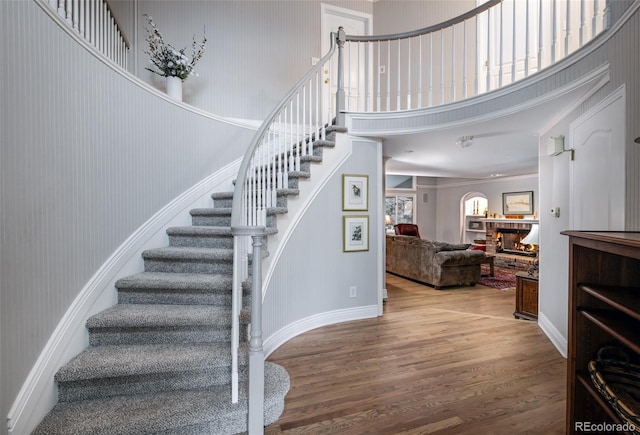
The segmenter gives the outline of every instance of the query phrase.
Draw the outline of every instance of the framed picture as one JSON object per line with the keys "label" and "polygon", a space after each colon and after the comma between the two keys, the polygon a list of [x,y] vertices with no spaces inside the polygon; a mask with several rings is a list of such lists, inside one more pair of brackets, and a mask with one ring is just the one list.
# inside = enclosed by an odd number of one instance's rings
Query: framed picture
{"label": "framed picture", "polygon": [[343,251],[346,252],[369,251],[369,216],[343,216]]}
{"label": "framed picture", "polygon": [[503,215],[533,215],[533,191],[523,191],[521,192],[515,192],[503,193]]}
{"label": "framed picture", "polygon": [[473,230],[482,230],[483,228],[482,221],[469,221],[468,229]]}
{"label": "framed picture", "polygon": [[343,193],[343,203],[342,210],[347,211],[368,211],[368,175],[355,175],[343,174],[343,181],[342,185]]}

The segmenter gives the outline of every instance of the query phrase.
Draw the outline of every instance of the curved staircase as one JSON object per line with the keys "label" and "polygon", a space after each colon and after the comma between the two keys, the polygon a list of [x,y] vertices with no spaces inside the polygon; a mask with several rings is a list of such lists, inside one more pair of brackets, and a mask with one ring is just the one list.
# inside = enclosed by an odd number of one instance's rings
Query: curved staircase
{"label": "curved staircase", "polygon": [[[56,374],[59,402],[35,430],[34,434],[232,434],[247,431],[247,326],[250,321],[249,309],[241,312],[240,383],[238,404],[231,404],[231,306],[233,239],[230,226],[232,191],[212,194],[213,207],[191,210],[192,226],[168,228],[169,246],[143,252],[144,272],[117,281],[118,304],[91,317],[87,322],[89,347],[61,368]],[[298,195],[298,181],[311,176],[311,163],[321,163],[324,148],[335,146],[335,133],[344,129],[328,127],[326,140],[315,140],[313,155],[304,157],[299,171],[288,171],[288,189],[279,189],[276,207],[267,210],[267,235],[277,233],[277,216],[287,212],[288,195]],[[281,366],[266,362],[265,369],[264,425],[269,425],[280,416],[284,408],[284,398],[289,388],[289,376]],[[250,307],[250,284],[243,284],[243,307]]]}

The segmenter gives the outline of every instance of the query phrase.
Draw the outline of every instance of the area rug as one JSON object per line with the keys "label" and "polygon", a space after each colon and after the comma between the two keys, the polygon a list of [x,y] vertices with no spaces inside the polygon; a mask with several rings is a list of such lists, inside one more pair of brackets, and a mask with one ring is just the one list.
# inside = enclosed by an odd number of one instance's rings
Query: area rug
{"label": "area rug", "polygon": [[515,272],[514,270],[495,267],[494,273],[493,277],[489,276],[489,265],[481,265],[481,277],[477,284],[478,284],[504,291],[508,291],[515,290],[516,283]]}

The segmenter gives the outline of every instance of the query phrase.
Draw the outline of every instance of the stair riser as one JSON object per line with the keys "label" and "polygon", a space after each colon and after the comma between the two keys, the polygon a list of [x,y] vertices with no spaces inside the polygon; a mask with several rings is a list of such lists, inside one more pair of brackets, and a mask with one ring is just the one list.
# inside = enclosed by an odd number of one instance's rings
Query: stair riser
{"label": "stair riser", "polygon": [[[229,325],[193,327],[188,327],[180,328],[176,327],[170,328],[147,328],[143,329],[139,328],[132,329],[128,328],[93,328],[89,330],[90,345],[94,346],[105,345],[126,345],[149,344],[164,344],[193,342],[198,343],[230,343],[231,339],[231,329]],[[246,341],[246,325],[241,325],[240,332],[241,332],[240,341]]]}
{"label": "stair riser", "polygon": [[186,247],[231,249],[233,248],[233,236],[197,236],[199,235],[186,236],[188,235],[180,236],[173,235],[169,237],[169,245],[172,247]]}
{"label": "stair riser", "polygon": [[[216,419],[210,422],[158,432],[154,432],[154,435],[184,435],[207,434],[217,434],[221,433],[236,434],[247,433],[247,421],[246,414],[229,414]],[[267,426],[277,421],[284,411],[284,402],[283,400],[271,405],[265,404],[264,411],[264,425]],[[224,431],[220,430],[224,427]]]}
{"label": "stair riser", "polygon": [[[193,226],[230,226],[230,216],[226,217],[214,216],[193,216],[192,221]],[[266,224],[267,227],[277,227],[277,218],[274,214],[267,217]],[[290,188],[297,188],[297,183],[295,187],[291,187],[291,179],[290,182]]]}
{"label": "stair riser", "polygon": [[231,223],[231,216],[202,216],[198,215],[192,217],[192,225],[197,226],[218,226],[229,227]]}
{"label": "stair riser", "polygon": [[[73,402],[83,400],[92,400],[118,396],[129,396],[141,394],[151,394],[163,392],[201,388],[216,385],[223,385],[231,382],[231,368],[227,366],[213,368],[209,370],[202,370],[186,372],[177,372],[154,374],[138,376],[131,376],[67,382],[58,382],[59,402]],[[244,363],[239,369],[241,379],[246,379],[246,367]]]}
{"label": "stair riser", "polygon": [[166,261],[145,259],[144,266],[146,272],[158,272],[181,273],[194,273],[217,274],[231,274],[233,270],[233,266],[231,260],[224,261],[210,262],[175,261]]}
{"label": "stair riser", "polygon": [[[120,289],[118,293],[118,302],[121,304],[160,304],[183,305],[210,305],[226,307],[231,307],[232,302],[231,289],[225,292],[189,292],[182,290],[168,291],[138,290],[132,290]],[[244,307],[250,305],[250,298],[246,297],[243,300]]]}
{"label": "stair riser", "polygon": [[[214,207],[218,207],[225,208],[231,207],[232,199],[215,199],[214,202]],[[277,198],[276,203],[276,207],[282,207],[286,208],[288,203],[288,199],[286,195],[278,195]]]}

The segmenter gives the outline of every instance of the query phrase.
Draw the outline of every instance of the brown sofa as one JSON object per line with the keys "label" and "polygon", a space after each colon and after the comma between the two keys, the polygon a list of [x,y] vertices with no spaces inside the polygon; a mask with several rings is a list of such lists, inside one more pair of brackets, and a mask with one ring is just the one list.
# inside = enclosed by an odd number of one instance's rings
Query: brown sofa
{"label": "brown sofa", "polygon": [[426,240],[404,235],[386,235],[386,271],[431,285],[438,289],[446,286],[461,285],[475,285],[480,278],[480,266],[485,258],[485,252],[474,250],[466,250],[470,246],[465,244],[458,245]]}

